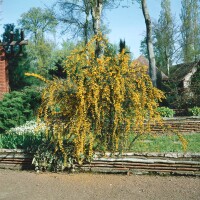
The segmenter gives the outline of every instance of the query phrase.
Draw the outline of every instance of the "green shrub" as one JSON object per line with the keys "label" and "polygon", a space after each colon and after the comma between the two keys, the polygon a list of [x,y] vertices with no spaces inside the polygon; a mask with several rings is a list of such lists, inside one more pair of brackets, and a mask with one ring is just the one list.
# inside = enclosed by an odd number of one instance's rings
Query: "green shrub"
{"label": "green shrub", "polygon": [[108,52],[107,48],[107,40],[99,36],[95,36],[86,47],[82,48],[77,47],[66,60],[66,65],[64,69],[67,75],[67,79],[61,79],[55,78],[52,80],[47,80],[38,74],[26,73],[27,76],[34,76],[46,82],[41,105],[39,115],[44,121],[47,127],[47,135],[51,138],[51,142],[55,144],[54,149],[55,152],[61,151],[65,162],[68,163],[68,158],[75,158],[80,165],[85,160],[90,161],[97,146],[101,146],[104,151],[122,151],[130,147],[128,136],[131,134],[130,129],[132,128],[142,134],[146,133],[144,124],[147,119],[148,122],[155,121],[159,121],[160,117],[156,110],[158,104],[164,96],[162,92],[153,86],[150,78],[147,72],[146,66],[141,66],[139,68],[137,63],[131,61],[130,56],[123,51],[115,56],[109,56],[105,54],[98,58],[96,56],[96,51],[94,48],[96,41],[100,42],[105,52]]}
{"label": "green shrub", "polygon": [[200,116],[200,107],[195,106],[195,107],[189,109],[189,113],[194,116]]}
{"label": "green shrub", "polygon": [[5,94],[3,99],[0,102],[0,133],[3,133],[13,127],[15,127],[24,124],[25,122],[34,118],[36,114],[36,111],[39,105],[41,100],[41,96],[40,93],[37,88],[29,87],[27,87],[20,91],[15,91]]}
{"label": "green shrub", "polygon": [[167,107],[158,107],[157,110],[161,116],[162,117],[173,117],[175,113],[175,111],[174,110]]}

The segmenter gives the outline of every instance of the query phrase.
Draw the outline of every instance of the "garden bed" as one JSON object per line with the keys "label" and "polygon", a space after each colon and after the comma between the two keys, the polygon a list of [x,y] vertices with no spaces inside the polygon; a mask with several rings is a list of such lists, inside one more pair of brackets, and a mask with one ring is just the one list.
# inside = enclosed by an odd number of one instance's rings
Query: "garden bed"
{"label": "garden bed", "polygon": [[[130,149],[131,152],[139,152],[137,153],[126,153],[119,156],[118,154],[112,155],[108,153],[104,154],[96,153],[92,161],[79,166],[76,162],[73,166],[77,171],[86,171],[112,173],[125,173],[144,174],[148,173],[190,175],[195,175],[200,176],[200,128],[200,117],[180,117],[178,118],[170,118],[164,119],[164,125],[173,128],[175,131],[169,132],[161,132],[157,130],[152,134],[146,134],[139,136]],[[42,142],[45,142],[45,138],[42,132],[36,133],[36,134],[31,130],[23,128],[24,132],[12,131],[6,134],[0,135],[0,168],[19,169],[30,169],[34,170],[34,166],[32,162],[34,154]],[[187,142],[187,149],[183,148],[184,146],[176,133],[176,130],[179,132],[184,133],[183,136]],[[136,136],[133,132],[130,141]],[[181,130],[186,130],[184,127],[191,131],[184,132]],[[199,128],[195,130],[194,126]],[[95,150],[99,152],[99,149]],[[166,152],[172,152],[170,153],[164,153]]]}

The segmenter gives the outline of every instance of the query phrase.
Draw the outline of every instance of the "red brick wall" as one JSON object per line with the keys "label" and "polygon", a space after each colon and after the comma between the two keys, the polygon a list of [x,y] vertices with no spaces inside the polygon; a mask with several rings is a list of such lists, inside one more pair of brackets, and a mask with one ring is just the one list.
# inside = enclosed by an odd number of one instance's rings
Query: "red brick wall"
{"label": "red brick wall", "polygon": [[2,47],[0,47],[0,101],[2,98],[4,93],[10,92],[9,91],[9,84],[8,71],[8,67],[5,55],[5,52],[4,52]]}

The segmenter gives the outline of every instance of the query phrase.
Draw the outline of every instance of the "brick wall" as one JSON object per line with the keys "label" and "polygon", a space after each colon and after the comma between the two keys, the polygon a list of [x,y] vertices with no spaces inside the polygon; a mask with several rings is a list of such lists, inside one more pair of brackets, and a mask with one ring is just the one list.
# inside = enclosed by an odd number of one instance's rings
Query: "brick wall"
{"label": "brick wall", "polygon": [[9,91],[9,84],[8,71],[8,67],[5,55],[5,53],[2,48],[1,46],[0,48],[0,53],[1,51],[0,60],[0,99],[2,99],[4,93],[10,92]]}

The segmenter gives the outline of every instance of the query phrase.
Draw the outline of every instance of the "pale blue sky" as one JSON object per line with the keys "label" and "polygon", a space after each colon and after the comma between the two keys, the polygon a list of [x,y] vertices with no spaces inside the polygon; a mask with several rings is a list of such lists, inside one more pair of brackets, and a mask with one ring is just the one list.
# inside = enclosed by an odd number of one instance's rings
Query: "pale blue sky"
{"label": "pale blue sky", "polygon": [[[139,49],[140,45],[140,41],[142,40],[145,33],[145,26],[144,19],[141,10],[136,2],[134,5],[130,4],[128,8],[124,8],[120,7],[116,9],[108,10],[106,11],[105,16],[106,23],[108,24],[111,31],[108,36],[112,43],[119,43],[120,38],[126,40],[126,44],[130,47],[131,51],[134,55],[134,57],[138,57],[140,54]],[[3,24],[9,23],[13,23],[17,26],[17,21],[20,17],[22,13],[26,12],[32,7],[43,7],[46,5],[52,5],[50,4],[56,0],[3,0],[3,4],[1,7],[1,20],[0,33],[4,32],[2,31]],[[147,0],[149,10],[152,20],[157,20],[159,16],[160,10],[160,6],[161,0]],[[181,8],[181,0],[171,0],[172,9],[172,13],[176,16],[177,20],[178,20]]]}

